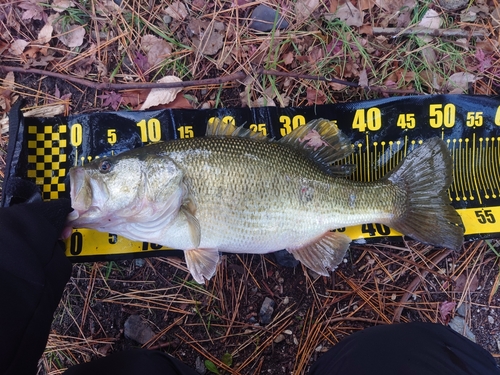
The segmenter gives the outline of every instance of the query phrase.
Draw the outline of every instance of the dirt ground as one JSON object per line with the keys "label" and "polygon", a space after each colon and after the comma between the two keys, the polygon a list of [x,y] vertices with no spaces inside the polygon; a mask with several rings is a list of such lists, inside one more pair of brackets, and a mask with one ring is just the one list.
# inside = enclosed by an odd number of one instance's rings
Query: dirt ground
{"label": "dirt ground", "polygon": [[[259,69],[286,71],[296,75],[284,77],[270,75],[240,82],[195,86],[182,90],[183,102],[174,105],[191,108],[258,106],[273,103],[277,105],[314,105],[408,94],[471,93],[497,95],[499,56],[495,1],[473,1],[468,6],[450,10],[446,2],[398,1],[396,11],[386,1],[355,1],[349,18],[328,22],[327,15],[343,8],[345,1],[318,2],[311,13],[293,4],[311,5],[315,2],[214,2],[211,6],[195,0],[186,2],[191,13],[182,20],[165,11],[173,1],[151,1],[148,8],[133,0],[125,2],[121,11],[111,10],[109,1],[70,1],[74,6],[60,12],[51,7],[56,1],[46,1],[46,7],[37,7],[38,1],[10,2],[0,6],[0,64],[28,69],[37,68],[65,75],[65,77],[50,77],[28,72],[15,72],[13,81],[1,72],[0,114],[7,114],[10,105],[21,97],[27,98],[26,111],[35,108],[49,109],[61,105],[59,114],[89,113],[93,111],[139,109],[147,94],[130,90],[99,90],[71,81],[68,78],[87,78],[93,82],[129,83],[152,82],[165,75],[177,75],[182,81],[221,77],[242,69],[251,76]],[[232,374],[307,374],[311,365],[324,352],[348,335],[374,325],[421,321],[457,324],[464,334],[472,332],[476,341],[498,360],[500,357],[500,298],[497,292],[500,283],[499,240],[466,242],[460,252],[437,249],[412,241],[351,246],[344,263],[328,277],[319,277],[301,266],[286,267],[279,264],[274,256],[225,254],[215,277],[202,287],[192,281],[183,259],[175,256],[76,264],[54,319],[44,358],[40,359],[39,374],[61,374],[68,367],[135,346],[165,351],[200,371]],[[259,34],[247,28],[257,3],[281,10],[292,25],[281,32]],[[212,54],[202,47],[191,20],[207,17],[225,25],[221,47]],[[453,36],[422,40],[402,32],[417,24],[431,30],[453,30]],[[56,28],[74,26],[85,30],[81,45],[71,47],[59,36],[65,33],[80,38],[68,29],[57,31]],[[46,43],[39,34],[51,15],[58,15],[65,23],[54,27],[54,32]],[[142,344],[126,335],[131,316],[141,317],[135,326],[145,338]],[[270,322],[264,324],[258,312],[267,297],[275,303]],[[3,131],[0,139],[0,176],[2,180],[9,132]],[[354,87],[299,75],[337,78],[366,87]],[[164,51],[168,40],[171,51],[167,59],[159,63],[149,51]],[[153,34],[157,38],[148,51],[141,49],[142,35]],[[438,28],[425,21],[429,10],[434,10],[442,22]],[[376,34],[376,27],[392,28],[391,35]],[[20,53],[14,42],[22,39],[28,42]],[[219,44],[219,36],[212,29],[210,43]],[[484,37],[475,37],[473,33],[484,32]]]}

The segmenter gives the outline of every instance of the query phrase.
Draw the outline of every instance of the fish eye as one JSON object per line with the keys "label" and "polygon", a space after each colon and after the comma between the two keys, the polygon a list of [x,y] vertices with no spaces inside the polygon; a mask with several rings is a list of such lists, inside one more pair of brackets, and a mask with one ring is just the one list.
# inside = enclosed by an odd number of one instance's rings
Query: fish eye
{"label": "fish eye", "polygon": [[112,166],[111,162],[107,160],[102,160],[104,161],[101,161],[98,168],[100,173],[107,173],[111,170]]}

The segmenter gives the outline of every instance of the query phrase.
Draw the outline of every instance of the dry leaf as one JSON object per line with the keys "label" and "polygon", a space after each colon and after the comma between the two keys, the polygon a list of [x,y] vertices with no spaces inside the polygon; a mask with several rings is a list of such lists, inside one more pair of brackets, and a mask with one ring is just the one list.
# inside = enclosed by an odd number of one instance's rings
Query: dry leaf
{"label": "dry leaf", "polygon": [[62,43],[68,47],[72,48],[82,46],[85,34],[85,30],[82,26],[70,25],[68,31],[57,37]]}
{"label": "dry leaf", "polygon": [[[176,88],[157,88],[151,90],[146,100],[142,105],[140,109],[144,110],[158,105],[170,103],[170,102],[174,101],[177,95],[183,89],[180,87]],[[157,81],[162,83],[169,82],[183,82],[180,78],[173,76],[166,76]]]}
{"label": "dry leaf", "polygon": [[8,72],[2,82],[0,89],[0,108],[7,112],[11,109],[11,99],[12,91],[15,85],[15,77],[13,72]]}
{"label": "dry leaf", "polygon": [[272,98],[266,96],[262,96],[257,99],[253,101],[252,102],[252,107],[266,107],[264,106],[271,107],[275,107],[276,105]]}
{"label": "dry leaf", "polygon": [[192,109],[193,107],[192,105],[186,97],[180,93],[178,93],[176,97],[172,102],[165,105],[165,108],[176,109]]}
{"label": "dry leaf", "polygon": [[472,291],[476,291],[479,285],[479,281],[476,273],[470,280],[466,274],[462,273],[455,279],[455,287],[453,288],[454,292],[460,293],[464,291],[466,289]]}
{"label": "dry leaf", "polygon": [[319,6],[320,4],[319,0],[298,0],[295,5],[295,13],[298,21],[301,22],[308,18]]}
{"label": "dry leaf", "polygon": [[439,308],[440,316],[442,321],[446,324],[449,322],[453,311],[454,311],[456,306],[456,302],[444,301],[446,302],[442,302],[441,306]]}
{"label": "dry leaf", "polygon": [[53,0],[51,6],[53,10],[59,13],[64,11],[65,10],[70,7],[74,7],[76,5],[70,0]]}
{"label": "dry leaf", "polygon": [[25,1],[18,4],[18,7],[25,10],[22,15],[22,20],[46,20],[48,15],[44,12],[44,8],[38,3],[40,1],[32,0],[30,1]]}
{"label": "dry leaf", "polygon": [[188,12],[185,5],[180,1],[176,1],[166,8],[164,12],[168,15],[174,19],[179,20],[183,20],[188,16]]}
{"label": "dry leaf", "polygon": [[10,45],[9,50],[10,53],[15,56],[20,56],[23,52],[26,47],[29,43],[26,41],[21,39],[17,39]]}
{"label": "dry leaf", "polygon": [[462,93],[468,89],[469,83],[475,82],[478,78],[474,74],[465,72],[458,72],[460,73],[455,73],[450,76],[448,80],[445,88],[450,90],[449,94],[458,94]]}
{"label": "dry leaf", "polygon": [[320,90],[310,87],[309,86],[306,90],[306,96],[308,101],[308,105],[320,105],[325,103],[327,98],[324,92]]}
{"label": "dry leaf", "polygon": [[110,17],[114,15],[118,14],[122,12],[122,8],[112,0],[101,0],[97,2],[96,3],[96,10]]}
{"label": "dry leaf", "polygon": [[362,69],[364,70],[360,71],[359,76],[358,85],[362,87],[368,87],[369,83],[368,80],[367,73],[366,69]]}
{"label": "dry leaf", "polygon": [[425,70],[420,71],[418,75],[421,80],[428,86],[432,88],[437,90],[441,88],[441,85],[443,81],[443,77],[442,76],[437,74],[433,71],[428,69],[423,69]]}
{"label": "dry leaf", "polygon": [[153,35],[144,35],[141,39],[141,46],[142,50],[146,53],[149,65],[152,67],[162,62],[165,58],[171,54],[172,48],[170,44],[163,39],[161,39]]}
{"label": "dry leaf", "polygon": [[15,77],[14,72],[8,72],[5,77],[2,81],[2,85],[1,85],[0,89],[7,90],[13,90],[15,85]]}
{"label": "dry leaf", "polygon": [[363,25],[363,16],[362,12],[349,1],[346,2],[338,7],[336,12],[335,17],[345,22],[349,26],[353,26],[358,27]]}
{"label": "dry leaf", "polygon": [[122,99],[121,104],[124,105],[129,106],[135,109],[139,109],[140,107],[140,103],[143,103],[146,99],[149,93],[148,91],[144,90],[127,90],[121,92]]}
{"label": "dry leaf", "polygon": [[290,65],[294,60],[294,53],[292,52],[288,52],[282,56],[283,62],[286,65]]}
{"label": "dry leaf", "polygon": [[[435,50],[430,46],[426,46],[420,51],[424,60],[428,66],[432,66],[436,63],[437,59],[437,55]],[[427,36],[425,36],[421,38],[427,42],[430,42],[432,38]]]}
{"label": "dry leaf", "polygon": [[389,13],[388,16],[393,16],[400,12],[405,7],[410,6],[412,9],[415,5],[413,0],[413,5],[412,7],[409,3],[408,5],[408,0],[375,0],[376,5],[384,10]]}
{"label": "dry leaf", "polygon": [[375,5],[375,1],[373,0],[363,0],[359,1],[360,10],[366,10],[370,9]]}
{"label": "dry leaf", "polygon": [[419,23],[418,26],[433,29],[439,29],[441,25],[442,21],[438,14],[435,10],[431,9],[429,9],[424,15],[422,19]]}
{"label": "dry leaf", "polygon": [[225,30],[225,25],[220,22],[210,22],[196,19],[192,19],[188,25],[188,31],[194,34],[192,41],[197,48],[199,53],[210,56],[214,55],[223,47],[224,37],[220,32]]}
{"label": "dry leaf", "polygon": [[49,42],[52,37],[53,29],[54,29],[52,25],[48,23],[46,23],[42,28],[39,33],[38,36],[38,42],[42,44],[50,43]]}

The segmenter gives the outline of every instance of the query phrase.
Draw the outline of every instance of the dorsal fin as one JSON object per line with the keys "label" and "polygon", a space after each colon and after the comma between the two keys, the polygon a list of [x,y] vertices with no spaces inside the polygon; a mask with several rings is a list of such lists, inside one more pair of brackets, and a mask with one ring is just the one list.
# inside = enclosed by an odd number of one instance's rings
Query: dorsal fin
{"label": "dorsal fin", "polygon": [[334,122],[323,119],[317,119],[309,122],[303,126],[297,128],[279,140],[278,142],[302,151],[321,166],[326,172],[333,174],[348,175],[352,173],[354,169],[354,165],[330,165],[333,163],[348,156],[353,152],[353,148],[349,139],[341,131]]}
{"label": "dorsal fin", "polygon": [[207,125],[206,136],[217,136],[249,138],[263,140],[271,140],[260,132],[255,132],[242,126],[236,127],[233,122],[229,122],[223,121],[217,118],[213,118],[208,121]]}

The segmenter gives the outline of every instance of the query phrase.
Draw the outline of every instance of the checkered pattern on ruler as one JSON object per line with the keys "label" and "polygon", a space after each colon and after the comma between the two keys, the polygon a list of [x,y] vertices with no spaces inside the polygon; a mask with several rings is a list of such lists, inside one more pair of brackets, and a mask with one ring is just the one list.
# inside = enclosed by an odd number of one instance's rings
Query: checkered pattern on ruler
{"label": "checkered pattern on ruler", "polygon": [[64,136],[67,132],[67,125],[62,125],[56,126],[46,125],[42,127],[34,126],[28,126],[28,165],[27,177],[34,179],[36,184],[39,185],[42,191],[42,197],[45,201],[59,198],[60,193],[65,191],[65,186],[64,181],[66,173],[65,163],[67,159],[64,149],[67,145],[67,141]]}

